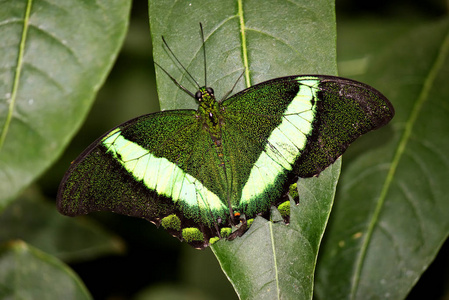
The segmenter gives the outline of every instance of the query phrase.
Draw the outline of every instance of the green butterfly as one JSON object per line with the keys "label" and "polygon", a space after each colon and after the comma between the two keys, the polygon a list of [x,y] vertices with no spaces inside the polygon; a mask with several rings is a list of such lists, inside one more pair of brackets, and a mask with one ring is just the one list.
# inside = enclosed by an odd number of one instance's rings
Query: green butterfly
{"label": "green butterfly", "polygon": [[[245,221],[258,215],[267,216],[272,205],[282,205],[288,211],[290,204],[286,195],[290,185],[300,177],[311,177],[317,175],[335,161],[353,141],[363,134],[387,124],[394,115],[394,107],[382,94],[370,86],[353,80],[323,75],[297,75],[274,79],[255,85],[221,101],[216,101],[213,88],[201,86],[195,94],[186,91],[197,100],[199,105],[197,110],[173,110],[144,115],[126,122],[109,131],[94,142],[73,162],[64,177],[58,191],[57,204],[58,210],[65,215],[74,216],[96,211],[110,211],[130,216],[140,217],[164,227],[173,235],[197,248],[203,248],[223,237],[233,238],[246,230]],[[232,229],[243,220],[243,227],[231,234]]]}

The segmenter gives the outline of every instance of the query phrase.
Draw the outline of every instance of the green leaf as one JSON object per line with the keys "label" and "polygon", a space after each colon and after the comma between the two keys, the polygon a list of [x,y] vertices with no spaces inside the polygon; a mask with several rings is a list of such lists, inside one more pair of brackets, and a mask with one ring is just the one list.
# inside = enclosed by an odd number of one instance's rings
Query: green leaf
{"label": "green leaf", "polygon": [[103,230],[93,222],[86,219],[78,218],[68,218],[58,213],[53,202],[47,201],[35,190],[28,189],[0,215],[0,243],[12,240],[20,239],[46,252],[66,261],[78,261],[91,259],[106,254],[123,252],[124,246],[122,241]]}
{"label": "green leaf", "polygon": [[[387,48],[372,60],[366,75],[362,80],[381,90],[396,106],[396,115],[390,125],[360,142],[350,150],[356,157],[348,155],[342,177],[339,193],[326,236],[318,265],[317,282],[317,293],[320,299],[404,299],[436,255],[449,233],[449,204],[447,200],[449,169],[449,141],[446,137],[449,130],[449,111],[447,75],[449,71],[449,21],[445,20],[416,29]],[[371,151],[360,153],[362,148],[371,148]]]}
{"label": "green leaf", "polygon": [[291,221],[289,225],[271,222],[258,216],[248,231],[241,237],[231,242],[223,240],[215,244],[211,247],[218,259],[222,268],[227,275],[241,299],[312,299],[314,274],[316,261],[320,244],[333,202],[336,185],[339,177],[341,160],[339,160],[320,174],[319,178],[310,178],[299,181],[300,204],[291,206]]}
{"label": "green leaf", "polygon": [[[200,85],[204,85],[204,63],[199,23],[204,27],[207,62],[207,85],[213,87],[218,99],[224,96],[232,87],[243,71],[245,76],[238,83],[234,92],[266,80],[282,76],[301,74],[336,74],[335,43],[335,18],[333,1],[279,1],[262,4],[258,1],[219,2],[201,1],[178,2],[172,1],[150,1],[150,19],[155,61],[184,86],[194,93],[197,88],[163,46],[162,35],[178,58]],[[306,180],[307,186],[302,186],[300,192],[301,204],[292,210],[293,215],[289,226],[270,222],[258,217],[247,234],[233,242],[221,241],[213,246],[213,250],[241,299],[270,299],[312,299],[314,267],[319,245],[331,207],[340,165],[336,164],[316,179]],[[161,109],[197,108],[196,101],[176,87],[164,72],[156,68]],[[311,196],[306,192],[314,190]]]}
{"label": "green leaf", "polygon": [[61,262],[53,257],[32,247],[21,241],[16,241],[0,247],[0,299],[92,299],[87,290],[78,277],[66,266]]}
{"label": "green leaf", "polygon": [[0,54],[1,75],[0,84],[0,210],[4,208],[10,199],[44,171],[61,153],[84,119],[98,90],[105,79],[113,63],[121,45],[127,28],[130,1],[114,0],[104,0],[89,2],[70,0],[48,2],[16,0],[3,2],[0,14],[0,35],[3,39]]}

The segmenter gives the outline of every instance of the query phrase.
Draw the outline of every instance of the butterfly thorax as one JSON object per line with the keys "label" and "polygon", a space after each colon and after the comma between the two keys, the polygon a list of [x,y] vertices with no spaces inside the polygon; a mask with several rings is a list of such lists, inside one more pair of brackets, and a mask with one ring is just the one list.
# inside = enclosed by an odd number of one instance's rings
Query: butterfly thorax
{"label": "butterfly thorax", "polygon": [[216,145],[219,147],[221,146],[221,130],[222,118],[219,105],[215,98],[214,93],[212,88],[207,87],[203,87],[195,94],[195,98],[199,101],[198,114],[199,117],[203,123],[204,128],[211,134],[211,137]]}

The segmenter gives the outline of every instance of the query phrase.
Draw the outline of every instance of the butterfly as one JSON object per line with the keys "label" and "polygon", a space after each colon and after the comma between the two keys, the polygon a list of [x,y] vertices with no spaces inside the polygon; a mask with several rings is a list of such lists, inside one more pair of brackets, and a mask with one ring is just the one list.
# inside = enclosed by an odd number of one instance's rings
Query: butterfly
{"label": "butterfly", "polygon": [[165,228],[171,234],[197,248],[204,248],[224,237],[231,239],[244,233],[250,220],[259,215],[266,216],[274,204],[288,213],[290,203],[286,195],[290,185],[300,178],[316,176],[342,155],[350,144],[360,136],[386,124],[394,117],[394,108],[387,98],[371,86],[349,79],[324,75],[299,75],[276,78],[252,86],[220,101],[216,100],[214,90],[207,86],[199,86],[195,94],[188,91],[166,72],[175,83],[198,101],[198,110],[171,110],[144,115],[128,121],[110,130],[96,140],[71,164],[60,185],[57,197],[57,207],[61,213],[70,216],[82,215],[95,211],[109,211],[145,219]]}

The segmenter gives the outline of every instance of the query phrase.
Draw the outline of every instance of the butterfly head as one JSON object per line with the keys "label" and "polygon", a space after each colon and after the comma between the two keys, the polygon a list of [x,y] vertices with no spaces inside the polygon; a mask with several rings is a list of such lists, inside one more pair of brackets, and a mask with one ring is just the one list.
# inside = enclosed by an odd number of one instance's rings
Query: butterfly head
{"label": "butterfly head", "polygon": [[214,101],[215,100],[214,91],[212,88],[208,87],[202,87],[196,92],[195,97],[195,99],[200,103],[205,101],[208,102],[212,100]]}

